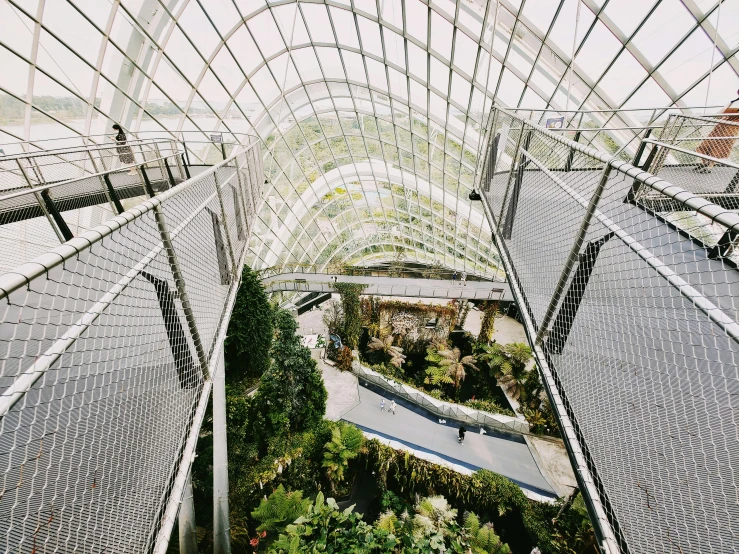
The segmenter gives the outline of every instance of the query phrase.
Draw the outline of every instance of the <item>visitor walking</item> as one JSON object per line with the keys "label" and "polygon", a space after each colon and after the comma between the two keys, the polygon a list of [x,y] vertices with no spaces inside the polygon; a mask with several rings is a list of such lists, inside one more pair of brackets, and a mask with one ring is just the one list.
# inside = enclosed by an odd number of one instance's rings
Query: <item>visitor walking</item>
{"label": "visitor walking", "polygon": [[395,400],[392,400],[391,403],[390,408],[393,414],[394,415],[395,415],[396,409],[396,405]]}
{"label": "visitor walking", "polygon": [[[733,147],[739,133],[739,98],[734,99],[722,112],[726,114],[738,114],[724,117],[719,119],[719,121],[709,134],[700,144],[696,152],[719,159],[729,158],[732,152]],[[710,173],[716,162],[699,158],[699,163],[694,170],[699,173]]]}
{"label": "visitor walking", "polygon": [[385,410],[385,399],[383,398],[381,398],[380,406],[381,408],[381,412],[384,412]]}
{"label": "visitor walking", "polygon": [[[126,165],[130,165],[135,162],[133,152],[130,146],[127,146],[127,137],[121,126],[116,123],[111,127],[118,132],[115,137],[119,158],[122,164]],[[129,170],[128,174],[132,175],[136,175],[136,169],[132,167]]]}
{"label": "visitor walking", "polygon": [[457,277],[457,273],[456,270],[455,270],[452,275],[452,283],[453,285],[456,284]]}
{"label": "visitor walking", "polygon": [[460,444],[464,444],[463,443],[465,436],[467,430],[466,429],[463,425],[461,425],[458,432],[458,441]]}
{"label": "visitor walking", "polygon": [[461,274],[461,278],[460,282],[465,286],[466,286],[467,274],[468,273],[464,272]]}

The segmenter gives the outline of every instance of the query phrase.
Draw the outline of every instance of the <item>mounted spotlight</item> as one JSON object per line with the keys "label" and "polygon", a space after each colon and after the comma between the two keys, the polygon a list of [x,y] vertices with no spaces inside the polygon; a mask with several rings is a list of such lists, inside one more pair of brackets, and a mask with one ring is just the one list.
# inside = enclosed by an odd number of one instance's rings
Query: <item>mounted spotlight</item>
{"label": "mounted spotlight", "polygon": [[468,196],[469,200],[473,201],[477,201],[481,200],[481,196],[480,195],[477,191],[473,189],[469,194]]}

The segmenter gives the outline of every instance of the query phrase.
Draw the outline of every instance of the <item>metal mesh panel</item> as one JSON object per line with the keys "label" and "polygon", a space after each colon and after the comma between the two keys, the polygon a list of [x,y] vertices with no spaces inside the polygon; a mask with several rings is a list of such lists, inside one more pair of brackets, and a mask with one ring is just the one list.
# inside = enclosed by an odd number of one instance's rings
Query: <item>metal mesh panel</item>
{"label": "metal mesh panel", "polygon": [[[528,333],[537,338],[535,350],[554,404],[565,425],[570,452],[583,459],[581,478],[602,536],[614,552],[733,552],[739,542],[736,474],[739,451],[735,413],[739,382],[739,274],[730,255],[700,238],[712,232],[731,242],[739,230],[738,213],[711,202],[695,179],[687,191],[630,166],[519,120],[501,111],[490,133],[490,142],[506,127],[523,129],[522,138],[509,134],[513,149],[498,148],[498,172],[483,175],[483,194],[514,293],[528,313]],[[695,214],[691,229],[679,225],[641,199],[658,197],[672,204],[672,212]]]}
{"label": "metal mesh panel", "polygon": [[[151,200],[0,278],[0,459],[2,490],[0,497],[0,549],[7,552],[145,552],[168,538],[182,485],[193,452],[183,453],[196,435],[212,370],[215,366],[246,249],[245,238],[237,238],[234,204],[244,189],[258,199],[263,183],[254,179],[244,155],[228,160],[230,167],[219,184],[238,196],[229,196],[231,210],[221,211],[213,168],[172,191]],[[226,222],[223,233],[231,232],[235,240],[227,280],[223,282],[215,247],[211,211]],[[238,172],[244,188],[232,188]]]}

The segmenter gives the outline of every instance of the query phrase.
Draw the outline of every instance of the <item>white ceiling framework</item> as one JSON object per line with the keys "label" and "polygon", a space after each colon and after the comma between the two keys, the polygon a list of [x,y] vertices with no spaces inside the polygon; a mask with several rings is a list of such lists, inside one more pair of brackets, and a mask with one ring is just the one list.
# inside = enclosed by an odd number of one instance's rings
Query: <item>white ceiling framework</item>
{"label": "white ceiling framework", "polygon": [[[461,1],[383,0],[310,1],[278,0],[0,0],[0,142],[105,133],[113,120],[132,130],[163,134],[185,132],[188,140],[202,132],[257,133],[268,147],[265,166],[271,186],[255,228],[251,263],[257,267],[287,262],[321,263],[394,258],[440,264],[490,276],[499,274],[488,227],[479,210],[467,201],[478,161],[479,128],[494,99],[509,107],[590,109],[720,105],[733,98],[739,85],[739,0],[581,0],[579,21],[575,21],[578,0]],[[569,72],[574,44],[575,64]]]}

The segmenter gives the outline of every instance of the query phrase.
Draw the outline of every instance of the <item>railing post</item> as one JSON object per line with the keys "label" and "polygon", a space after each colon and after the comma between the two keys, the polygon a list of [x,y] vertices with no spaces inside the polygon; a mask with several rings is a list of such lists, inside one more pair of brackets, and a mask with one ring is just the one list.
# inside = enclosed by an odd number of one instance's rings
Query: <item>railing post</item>
{"label": "railing post", "polygon": [[225,385],[225,367],[222,346],[221,351],[213,354],[219,357],[213,380],[213,486],[213,504],[214,554],[231,554],[228,494],[229,490],[228,479],[227,435]]}
{"label": "railing post", "polygon": [[46,189],[41,192],[41,197],[43,200],[48,211],[53,218],[59,230],[66,241],[71,240],[74,236],[50,196],[49,190]]}
{"label": "railing post", "polygon": [[114,207],[118,214],[123,213],[124,209],[112,184],[110,180],[109,173],[105,173],[103,177],[105,184],[107,188],[109,197],[113,203]]}
{"label": "railing post", "polygon": [[567,283],[579,259],[581,249],[591,221],[606,185],[612,169],[611,162],[608,162],[603,170],[598,184],[591,198],[561,274],[553,292],[549,305],[541,321],[535,341],[535,345],[540,345],[544,337],[548,332],[548,327],[553,317],[561,298],[565,291]]}
{"label": "railing post", "polygon": [[[34,195],[40,208],[44,214],[58,239],[60,243],[64,243],[65,239],[55,224],[54,221],[48,211],[46,205],[41,196],[38,192],[34,192]],[[20,171],[27,183],[30,189],[34,189],[35,188],[28,175],[20,162],[20,158],[15,158]]]}
{"label": "railing post", "polygon": [[646,131],[635,154],[634,159],[632,165],[638,167],[647,144],[645,140],[649,138],[653,129],[650,126]]}
{"label": "railing post", "polygon": [[[565,172],[571,172],[572,166],[574,159],[575,151],[573,147],[570,147],[567,160],[566,161],[564,169]],[[581,131],[577,131],[574,136],[574,142],[578,143],[581,135]]]}
{"label": "railing post", "polygon": [[[517,167],[517,162],[519,158],[520,147],[522,138],[525,131],[525,124],[521,120],[521,128],[511,160],[508,180],[499,215],[497,222],[500,224],[504,211],[514,173]],[[505,152],[505,143],[502,148]]]}

